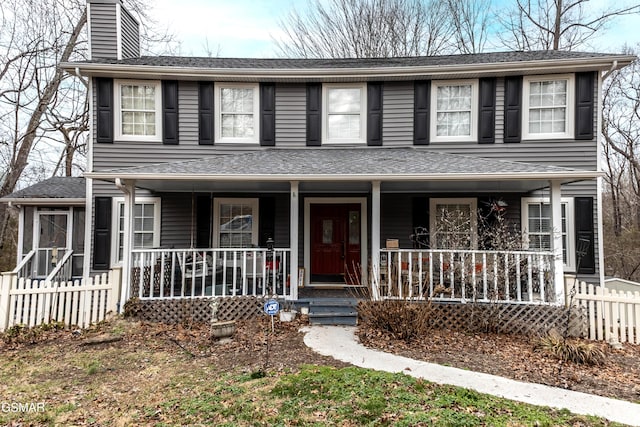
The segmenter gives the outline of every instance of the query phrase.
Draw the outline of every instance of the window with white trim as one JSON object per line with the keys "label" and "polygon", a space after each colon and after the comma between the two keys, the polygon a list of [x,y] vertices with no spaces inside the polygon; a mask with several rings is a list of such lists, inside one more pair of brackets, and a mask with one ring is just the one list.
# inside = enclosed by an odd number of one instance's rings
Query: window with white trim
{"label": "window with white trim", "polygon": [[574,133],[573,125],[574,121],[574,75],[562,75],[560,76],[525,76],[523,80],[523,138],[527,139],[546,138],[572,138]]}
{"label": "window with white trim", "polygon": [[430,198],[430,224],[431,246],[435,249],[474,249],[477,245],[477,200],[474,198]]}
{"label": "window with white trim", "polygon": [[323,114],[323,143],[366,143],[366,84],[323,84],[322,106]]}
{"label": "window with white trim", "polygon": [[161,112],[162,104],[161,81],[114,80],[114,86],[115,94],[114,98],[115,118],[115,140],[148,141],[161,141],[162,117]]}
{"label": "window with white trim", "polygon": [[[548,199],[544,198],[522,198],[522,229],[528,244],[528,249],[550,251],[553,237],[552,228],[551,207]],[[574,213],[573,198],[562,198],[561,205],[563,260],[566,271],[575,271],[575,261],[573,256],[575,244]]]}
{"label": "window with white trim", "polygon": [[[136,197],[133,222],[134,227],[132,245],[134,249],[152,248],[160,246],[160,198],[152,197]],[[124,242],[125,214],[125,204],[123,198],[114,198],[114,209],[115,215],[113,215],[115,238],[112,253],[112,259],[114,263],[121,262],[123,258]]]}
{"label": "window with white trim", "polygon": [[258,198],[216,198],[214,201],[214,233],[216,246],[220,248],[236,248],[255,247],[258,243]]}
{"label": "window with white trim", "polygon": [[225,83],[215,83],[215,114],[216,142],[227,143],[259,143],[259,84]]}
{"label": "window with white trim", "polygon": [[475,141],[477,137],[478,95],[478,80],[466,80],[462,81],[432,81],[431,102],[433,112],[431,116],[432,141]]}

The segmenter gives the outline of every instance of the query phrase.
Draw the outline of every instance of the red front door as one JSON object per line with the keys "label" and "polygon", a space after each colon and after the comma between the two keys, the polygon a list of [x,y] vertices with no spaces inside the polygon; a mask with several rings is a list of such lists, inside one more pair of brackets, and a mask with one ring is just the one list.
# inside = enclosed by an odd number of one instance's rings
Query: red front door
{"label": "red front door", "polygon": [[360,265],[361,236],[360,235],[361,219],[360,204],[311,204],[310,209],[311,236],[311,282],[353,284],[355,275],[359,277]]}

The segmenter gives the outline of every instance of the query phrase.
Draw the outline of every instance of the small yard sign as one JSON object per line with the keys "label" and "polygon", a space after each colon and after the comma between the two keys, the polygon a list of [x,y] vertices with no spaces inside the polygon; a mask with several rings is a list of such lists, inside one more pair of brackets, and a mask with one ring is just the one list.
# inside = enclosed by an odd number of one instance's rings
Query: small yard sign
{"label": "small yard sign", "polygon": [[272,332],[274,331],[274,315],[277,314],[280,308],[278,301],[273,299],[269,299],[265,304],[264,307],[264,311],[267,315],[271,316]]}
{"label": "small yard sign", "polygon": [[266,314],[272,316],[276,315],[279,311],[280,308],[277,300],[271,299],[266,302],[264,306],[264,310]]}

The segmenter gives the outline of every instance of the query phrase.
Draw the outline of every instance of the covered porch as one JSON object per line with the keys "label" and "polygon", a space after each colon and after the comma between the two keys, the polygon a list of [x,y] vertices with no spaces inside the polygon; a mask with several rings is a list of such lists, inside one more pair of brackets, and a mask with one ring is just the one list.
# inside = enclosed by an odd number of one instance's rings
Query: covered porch
{"label": "covered porch", "polygon": [[[300,150],[266,149],[231,155],[221,154],[198,160],[92,173],[86,177],[114,182],[123,194],[124,204],[122,304],[131,297],[146,299],[222,297],[245,295],[270,296],[297,301],[301,287],[364,287],[376,298],[399,298],[530,303],[564,303],[564,274],[561,232],[552,233],[550,250],[527,250],[524,246],[507,250],[478,248],[477,241],[455,248],[444,247],[432,238],[425,243],[408,245],[404,231],[414,229],[406,220],[406,208],[393,202],[410,194],[426,195],[434,200],[510,195],[517,199],[536,190],[545,189],[549,197],[552,230],[561,230],[561,185],[565,183],[598,177],[597,172],[429,152],[423,149],[323,149]],[[169,196],[184,194],[211,194],[214,203],[255,195],[276,194],[286,208],[279,226],[286,234],[286,239],[268,239],[258,244],[250,240],[235,247],[223,247],[223,229],[236,221],[241,229],[246,215],[239,214],[226,219],[214,218],[211,245],[196,247],[194,224],[183,231],[192,235],[188,247],[137,248],[134,241],[136,194]],[[402,237],[399,247],[387,247],[388,237]],[[388,212],[405,212],[396,218]]]}

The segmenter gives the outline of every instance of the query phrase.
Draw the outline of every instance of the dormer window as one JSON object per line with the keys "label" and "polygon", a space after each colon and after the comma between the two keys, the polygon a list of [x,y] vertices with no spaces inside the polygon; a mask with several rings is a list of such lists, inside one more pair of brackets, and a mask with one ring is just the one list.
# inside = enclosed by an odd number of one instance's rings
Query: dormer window
{"label": "dormer window", "polygon": [[523,86],[523,139],[573,138],[573,118],[574,112],[572,106],[574,101],[573,92],[574,83],[572,75],[564,75],[560,76],[525,76]]}
{"label": "dormer window", "polygon": [[224,83],[215,85],[216,101],[215,99],[216,121],[216,142],[225,143],[258,143],[259,131],[259,97],[258,84],[242,84]]}
{"label": "dormer window", "polygon": [[362,84],[327,84],[323,86],[323,143],[366,143],[366,85]]}
{"label": "dormer window", "polygon": [[150,141],[160,141],[162,128],[161,115],[160,109],[162,104],[161,81],[143,81],[115,80],[115,136],[117,140]]}
{"label": "dormer window", "polygon": [[432,83],[431,104],[434,110],[431,116],[431,127],[433,131],[432,141],[476,141],[477,137],[478,93],[478,82],[474,80],[467,80],[463,81],[436,81]]}

